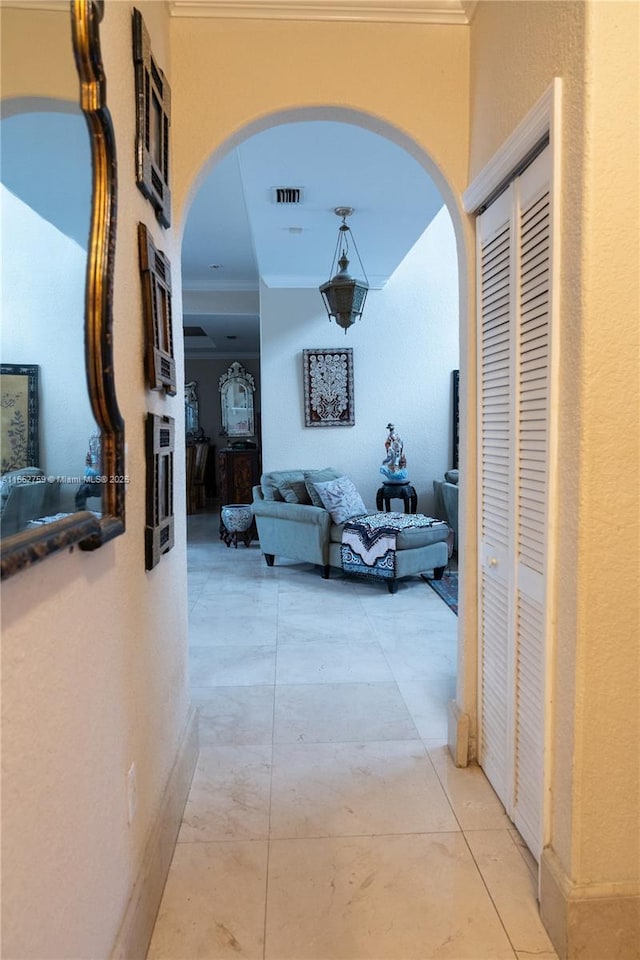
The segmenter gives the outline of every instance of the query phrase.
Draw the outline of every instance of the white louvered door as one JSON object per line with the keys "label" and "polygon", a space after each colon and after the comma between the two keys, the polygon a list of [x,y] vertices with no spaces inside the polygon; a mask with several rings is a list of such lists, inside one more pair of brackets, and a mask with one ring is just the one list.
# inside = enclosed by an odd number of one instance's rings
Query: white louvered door
{"label": "white louvered door", "polygon": [[480,504],[480,616],[481,654],[480,692],[481,718],[479,752],[482,766],[504,805],[508,808],[511,791],[511,773],[508,758],[512,753],[511,714],[508,703],[512,686],[512,651],[509,644],[511,615],[510,606],[510,545],[512,541],[513,513],[512,495],[513,481],[512,425],[513,421],[513,325],[514,279],[512,275],[515,235],[512,213],[512,189],[495,201],[478,220],[479,262],[480,363],[479,368]]}
{"label": "white louvered door", "polygon": [[551,325],[551,221],[549,151],[545,150],[478,219],[479,291],[481,342],[479,372],[480,396],[480,623],[481,653],[479,758],[486,773],[535,857],[541,852],[544,769],[546,605],[550,415]]}

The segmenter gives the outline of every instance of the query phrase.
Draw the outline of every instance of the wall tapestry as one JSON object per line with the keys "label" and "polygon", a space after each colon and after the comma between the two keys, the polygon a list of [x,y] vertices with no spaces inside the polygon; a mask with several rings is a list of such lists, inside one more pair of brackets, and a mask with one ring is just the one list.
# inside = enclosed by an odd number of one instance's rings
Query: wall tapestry
{"label": "wall tapestry", "polygon": [[1,422],[0,445],[1,473],[21,469],[28,466],[39,466],[38,419],[38,375],[39,367],[35,365],[25,365],[3,364],[0,368],[0,388]]}
{"label": "wall tapestry", "polygon": [[353,426],[355,422],[354,415],[353,376],[353,351],[350,347],[343,349],[303,349],[303,371],[305,426],[309,427],[330,426]]}

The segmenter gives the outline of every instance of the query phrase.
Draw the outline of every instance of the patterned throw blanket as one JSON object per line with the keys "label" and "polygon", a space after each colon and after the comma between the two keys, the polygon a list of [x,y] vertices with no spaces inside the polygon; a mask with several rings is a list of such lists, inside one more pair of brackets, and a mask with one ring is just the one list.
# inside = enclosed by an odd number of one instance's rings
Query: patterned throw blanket
{"label": "patterned throw blanket", "polygon": [[446,526],[446,522],[420,514],[391,513],[377,513],[353,519],[344,524],[341,547],[341,558],[343,571],[350,573],[364,574],[385,579],[392,579],[395,575],[396,542],[398,533],[408,528]]}

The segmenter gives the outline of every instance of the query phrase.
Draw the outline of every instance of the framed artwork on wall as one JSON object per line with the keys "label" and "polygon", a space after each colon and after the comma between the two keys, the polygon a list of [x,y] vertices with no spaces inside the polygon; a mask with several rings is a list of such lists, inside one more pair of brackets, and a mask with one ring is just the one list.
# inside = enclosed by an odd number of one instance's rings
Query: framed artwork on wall
{"label": "framed artwork on wall", "polygon": [[170,88],[163,73],[152,54],[150,39],[140,11],[133,9],[133,55],[135,70],[136,114],[136,181],[139,188],[152,204],[159,222],[165,227],[170,226],[171,208],[171,194],[169,184],[169,159],[170,153],[169,134],[171,107]]}
{"label": "framed artwork on wall", "polygon": [[453,399],[453,444],[452,469],[458,469],[459,465],[459,370],[453,370],[452,375]]}
{"label": "framed artwork on wall", "polygon": [[153,390],[163,390],[171,396],[176,395],[176,373],[173,340],[171,286],[171,267],[167,256],[156,248],[145,224],[139,223],[138,228],[140,266],[143,296],[143,310],[145,322],[145,363],[148,386]]}
{"label": "framed artwork on wall", "polygon": [[320,349],[303,349],[303,377],[305,426],[310,427],[335,426],[354,426],[353,348],[333,349]]}
{"label": "framed artwork on wall", "polygon": [[2,364],[0,368],[0,389],[1,421],[0,444],[1,474],[26,467],[40,467],[39,459],[38,417],[39,413],[38,398],[38,377],[39,367],[35,365]]}
{"label": "framed artwork on wall", "polygon": [[148,413],[146,425],[146,458],[147,464],[146,497],[145,558],[145,570],[152,570],[160,561],[161,557],[174,546],[174,510],[173,501],[175,433],[175,422],[174,418]]}

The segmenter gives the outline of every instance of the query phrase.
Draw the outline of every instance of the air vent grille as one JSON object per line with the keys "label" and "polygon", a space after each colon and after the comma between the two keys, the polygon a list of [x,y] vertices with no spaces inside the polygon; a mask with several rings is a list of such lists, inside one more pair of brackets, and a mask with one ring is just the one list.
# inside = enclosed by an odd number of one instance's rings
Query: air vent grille
{"label": "air vent grille", "polygon": [[282,205],[290,205],[301,204],[303,197],[303,193],[302,188],[294,187],[274,187],[272,190],[272,199],[275,204]]}
{"label": "air vent grille", "polygon": [[201,327],[197,326],[184,326],[184,337],[206,337],[207,335],[205,331]]}

